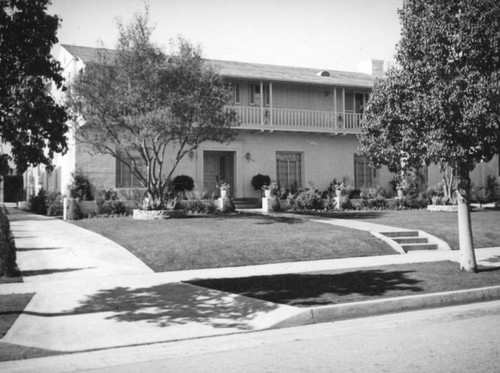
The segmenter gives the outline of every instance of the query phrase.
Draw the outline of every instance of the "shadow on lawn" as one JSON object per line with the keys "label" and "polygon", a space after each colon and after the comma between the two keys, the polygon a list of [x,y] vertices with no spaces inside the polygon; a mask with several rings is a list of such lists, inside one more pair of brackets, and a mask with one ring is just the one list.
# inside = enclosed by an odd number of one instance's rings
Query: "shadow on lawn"
{"label": "shadow on lawn", "polygon": [[243,278],[197,280],[190,283],[200,286],[243,295],[277,303],[282,303],[293,306],[305,307],[359,301],[382,296],[387,294],[391,296],[406,295],[424,290],[416,284],[422,282],[409,276],[413,271],[361,270],[334,274],[291,274],[272,276],[262,276]]}
{"label": "shadow on lawn", "polygon": [[217,328],[236,328],[244,330],[252,329],[249,323],[256,317],[263,313],[276,309],[279,305],[258,301],[250,301],[237,295],[185,284],[170,283],[154,286],[134,289],[125,287],[117,287],[112,289],[102,290],[82,301],[80,306],[63,314],[74,314],[104,312],[111,312],[107,319],[129,322],[144,321],[163,327],[193,323],[202,323]]}

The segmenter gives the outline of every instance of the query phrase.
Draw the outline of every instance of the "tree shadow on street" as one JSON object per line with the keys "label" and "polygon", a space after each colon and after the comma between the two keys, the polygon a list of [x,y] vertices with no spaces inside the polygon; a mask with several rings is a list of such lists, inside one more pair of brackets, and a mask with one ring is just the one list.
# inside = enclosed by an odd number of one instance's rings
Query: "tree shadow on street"
{"label": "tree shadow on street", "polygon": [[201,323],[217,328],[235,328],[243,330],[249,330],[253,328],[248,324],[257,316],[279,308],[276,304],[254,300],[249,300],[243,297],[197,286],[177,283],[170,283],[155,286],[138,288],[118,287],[111,289],[102,290],[84,299],[79,307],[69,310],[65,314],[73,314],[107,312],[112,314],[106,318],[124,322],[133,322],[144,321],[154,324],[159,327],[167,327],[173,325],[181,325],[191,323]]}
{"label": "tree shadow on street", "polygon": [[331,274],[293,274],[222,279],[199,280],[188,282],[196,285],[243,295],[250,297],[293,306],[303,307],[359,301],[391,296],[409,295],[413,293],[424,291],[422,287],[416,285],[422,281],[411,277],[412,271],[386,271],[374,269],[372,270],[361,270]]}

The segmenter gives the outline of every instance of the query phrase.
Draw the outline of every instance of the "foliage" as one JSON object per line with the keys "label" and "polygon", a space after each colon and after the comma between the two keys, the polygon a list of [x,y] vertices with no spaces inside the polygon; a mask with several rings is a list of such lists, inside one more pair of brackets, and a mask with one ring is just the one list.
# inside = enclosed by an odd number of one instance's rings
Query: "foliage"
{"label": "foliage", "polygon": [[461,248],[461,268],[467,271],[477,271],[473,247],[469,205],[471,184],[470,173],[479,162],[491,160],[500,150],[500,44],[500,10],[497,0],[467,1],[458,0],[406,0],[400,13],[402,24],[402,37],[397,49],[396,64],[387,72],[387,78],[376,82],[368,105],[360,139],[361,151],[376,165],[386,164],[392,172],[436,163],[442,168],[452,168],[458,179],[459,219]]}
{"label": "foliage", "polygon": [[7,217],[7,212],[4,208],[0,208],[0,277],[5,276],[13,277],[15,276],[19,276],[20,272],[16,264],[16,248],[15,244],[10,227],[9,221]]}
{"label": "foliage", "polygon": [[230,184],[226,182],[222,181],[218,183],[217,182],[217,186],[221,191],[224,190],[229,191],[230,189]]}
{"label": "foliage", "polygon": [[271,210],[274,212],[278,212],[282,210],[279,197],[276,195],[275,195],[272,200],[271,205]]}
{"label": "foliage", "polygon": [[192,191],[194,188],[194,181],[192,177],[185,175],[178,175],[173,179],[172,184],[173,189],[175,192],[179,192]]}
{"label": "foliage", "polygon": [[295,210],[299,211],[306,210],[323,210],[323,200],[320,193],[318,191],[310,189],[303,189],[296,194],[288,196],[288,204],[291,210]]}
{"label": "foliage", "polygon": [[69,203],[67,217],[68,220],[77,220],[82,219],[83,215],[81,212],[78,202],[76,199],[70,198]]}
{"label": "foliage", "polygon": [[236,112],[225,107],[232,94],[219,74],[204,61],[200,49],[179,38],[177,45],[172,42],[172,52],[168,56],[151,41],[152,28],[149,24],[147,8],[145,14],[136,14],[130,23],[118,25],[119,35],[116,52],[101,50],[98,63],[87,65],[85,71],[74,84],[74,93],[70,99],[72,107],[76,112],[83,106],[82,116],[86,124],[77,131],[78,140],[96,152],[110,155],[120,160],[147,190],[150,202],[148,206],[160,209],[164,207],[168,186],[175,169],[184,156],[198,148],[200,144],[206,141],[225,143],[233,139],[231,127],[236,124]]}
{"label": "foliage", "polygon": [[495,1],[469,2],[440,0],[412,1],[407,1],[400,14],[403,26],[402,37],[396,57],[397,65],[387,73],[387,79],[377,81],[370,99],[363,134],[361,138],[362,151],[377,164],[386,164],[393,170],[409,167],[419,168],[422,164],[439,163],[456,170],[462,182],[468,183],[468,174],[478,162],[490,160],[499,150],[500,87],[497,83],[500,78],[500,19]]}
{"label": "foliage", "polygon": [[233,200],[229,197],[227,197],[223,199],[222,213],[232,213],[236,211],[235,205]]}
{"label": "foliage", "polygon": [[[109,190],[100,191],[96,199],[97,211],[98,216],[121,216],[130,214],[131,208],[124,200],[122,200],[117,191],[113,189],[107,189]],[[132,201],[132,204],[137,205],[137,201]]]}
{"label": "foliage", "polygon": [[63,202],[62,198],[61,193],[57,192],[51,192],[46,196],[47,214],[49,216],[62,216],[63,214]]}
{"label": "foliage", "polygon": [[62,69],[51,55],[51,48],[57,42],[56,33],[60,21],[58,17],[46,14],[49,0],[26,1],[22,0],[1,0],[0,13],[0,139],[12,145],[11,156],[20,174],[31,164],[35,165],[42,164],[51,168],[51,162],[55,153],[65,153],[67,149],[66,137],[68,116],[65,107],[56,103],[54,99],[46,90],[47,83],[54,84],[58,89],[63,87]]}
{"label": "foliage", "polygon": [[29,211],[40,215],[46,215],[47,213],[47,196],[46,192],[42,187],[36,195],[34,194],[30,196],[29,203]]}
{"label": "foliage", "polygon": [[260,190],[266,185],[270,185],[271,183],[271,178],[267,175],[263,175],[259,173],[259,174],[254,175],[251,180],[251,184],[255,190]]}
{"label": "foliage", "polygon": [[202,199],[194,198],[196,199],[181,200],[177,201],[174,207],[174,210],[182,210],[187,211],[188,214],[196,214],[213,213],[216,209],[215,205],[214,200],[210,199]]}
{"label": "foliage", "polygon": [[68,186],[69,198],[76,198],[83,201],[90,201],[94,199],[92,192],[92,185],[90,181],[84,174],[78,172],[73,175],[73,179],[72,183]]}

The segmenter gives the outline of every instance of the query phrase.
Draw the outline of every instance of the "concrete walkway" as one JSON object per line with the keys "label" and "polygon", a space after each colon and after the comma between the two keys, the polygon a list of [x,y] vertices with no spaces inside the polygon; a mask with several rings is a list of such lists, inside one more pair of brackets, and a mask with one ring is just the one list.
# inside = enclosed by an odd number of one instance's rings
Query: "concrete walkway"
{"label": "concrete walkway", "polygon": [[[273,264],[255,266],[158,273],[154,273],[127,250],[101,236],[57,219],[42,217],[11,209],[10,221],[19,251],[18,262],[26,283],[0,285],[0,294],[32,292],[36,294],[1,342],[60,351],[81,351],[247,332],[311,322],[308,318],[314,314],[306,309],[276,304],[182,283],[180,281],[204,278],[223,278],[309,272],[325,270],[370,267],[385,265],[446,260],[459,261],[459,252],[453,251],[414,252],[406,255],[399,254],[371,257]],[[480,265],[500,266],[500,247],[475,251]],[[371,224],[363,229],[370,230],[374,228]]]}

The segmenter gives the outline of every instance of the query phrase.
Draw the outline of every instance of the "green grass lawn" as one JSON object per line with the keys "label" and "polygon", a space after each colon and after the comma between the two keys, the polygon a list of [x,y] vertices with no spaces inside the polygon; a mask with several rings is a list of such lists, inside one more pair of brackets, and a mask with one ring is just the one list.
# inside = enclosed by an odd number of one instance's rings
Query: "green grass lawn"
{"label": "green grass lawn", "polygon": [[308,273],[221,279],[198,280],[188,282],[196,285],[264,300],[293,306],[306,307],[373,300],[378,299],[476,288],[496,285],[500,285],[500,268],[483,268],[477,273],[468,273],[459,271],[459,264],[447,261],[439,262],[383,266],[375,268],[365,268],[345,270],[337,270]]}
{"label": "green grass lawn", "polygon": [[131,218],[99,218],[76,221],[75,224],[103,235],[128,249],[142,260],[156,272],[204,268],[251,265],[291,261],[314,260],[378,255],[396,254],[391,248],[368,233],[350,229],[306,221],[302,219],[280,218],[259,215],[237,214],[238,215],[202,217],[149,221],[135,220]]}
{"label": "green grass lawn", "polygon": [[[418,210],[390,211],[368,211],[342,212],[326,214],[321,214],[321,216],[346,219],[354,219],[374,223],[409,229],[422,230],[444,240],[454,249],[459,249],[458,236],[458,222],[456,213],[442,212],[430,212],[423,209]],[[474,244],[475,248],[492,247],[500,247],[500,210],[479,210],[471,213]]]}

